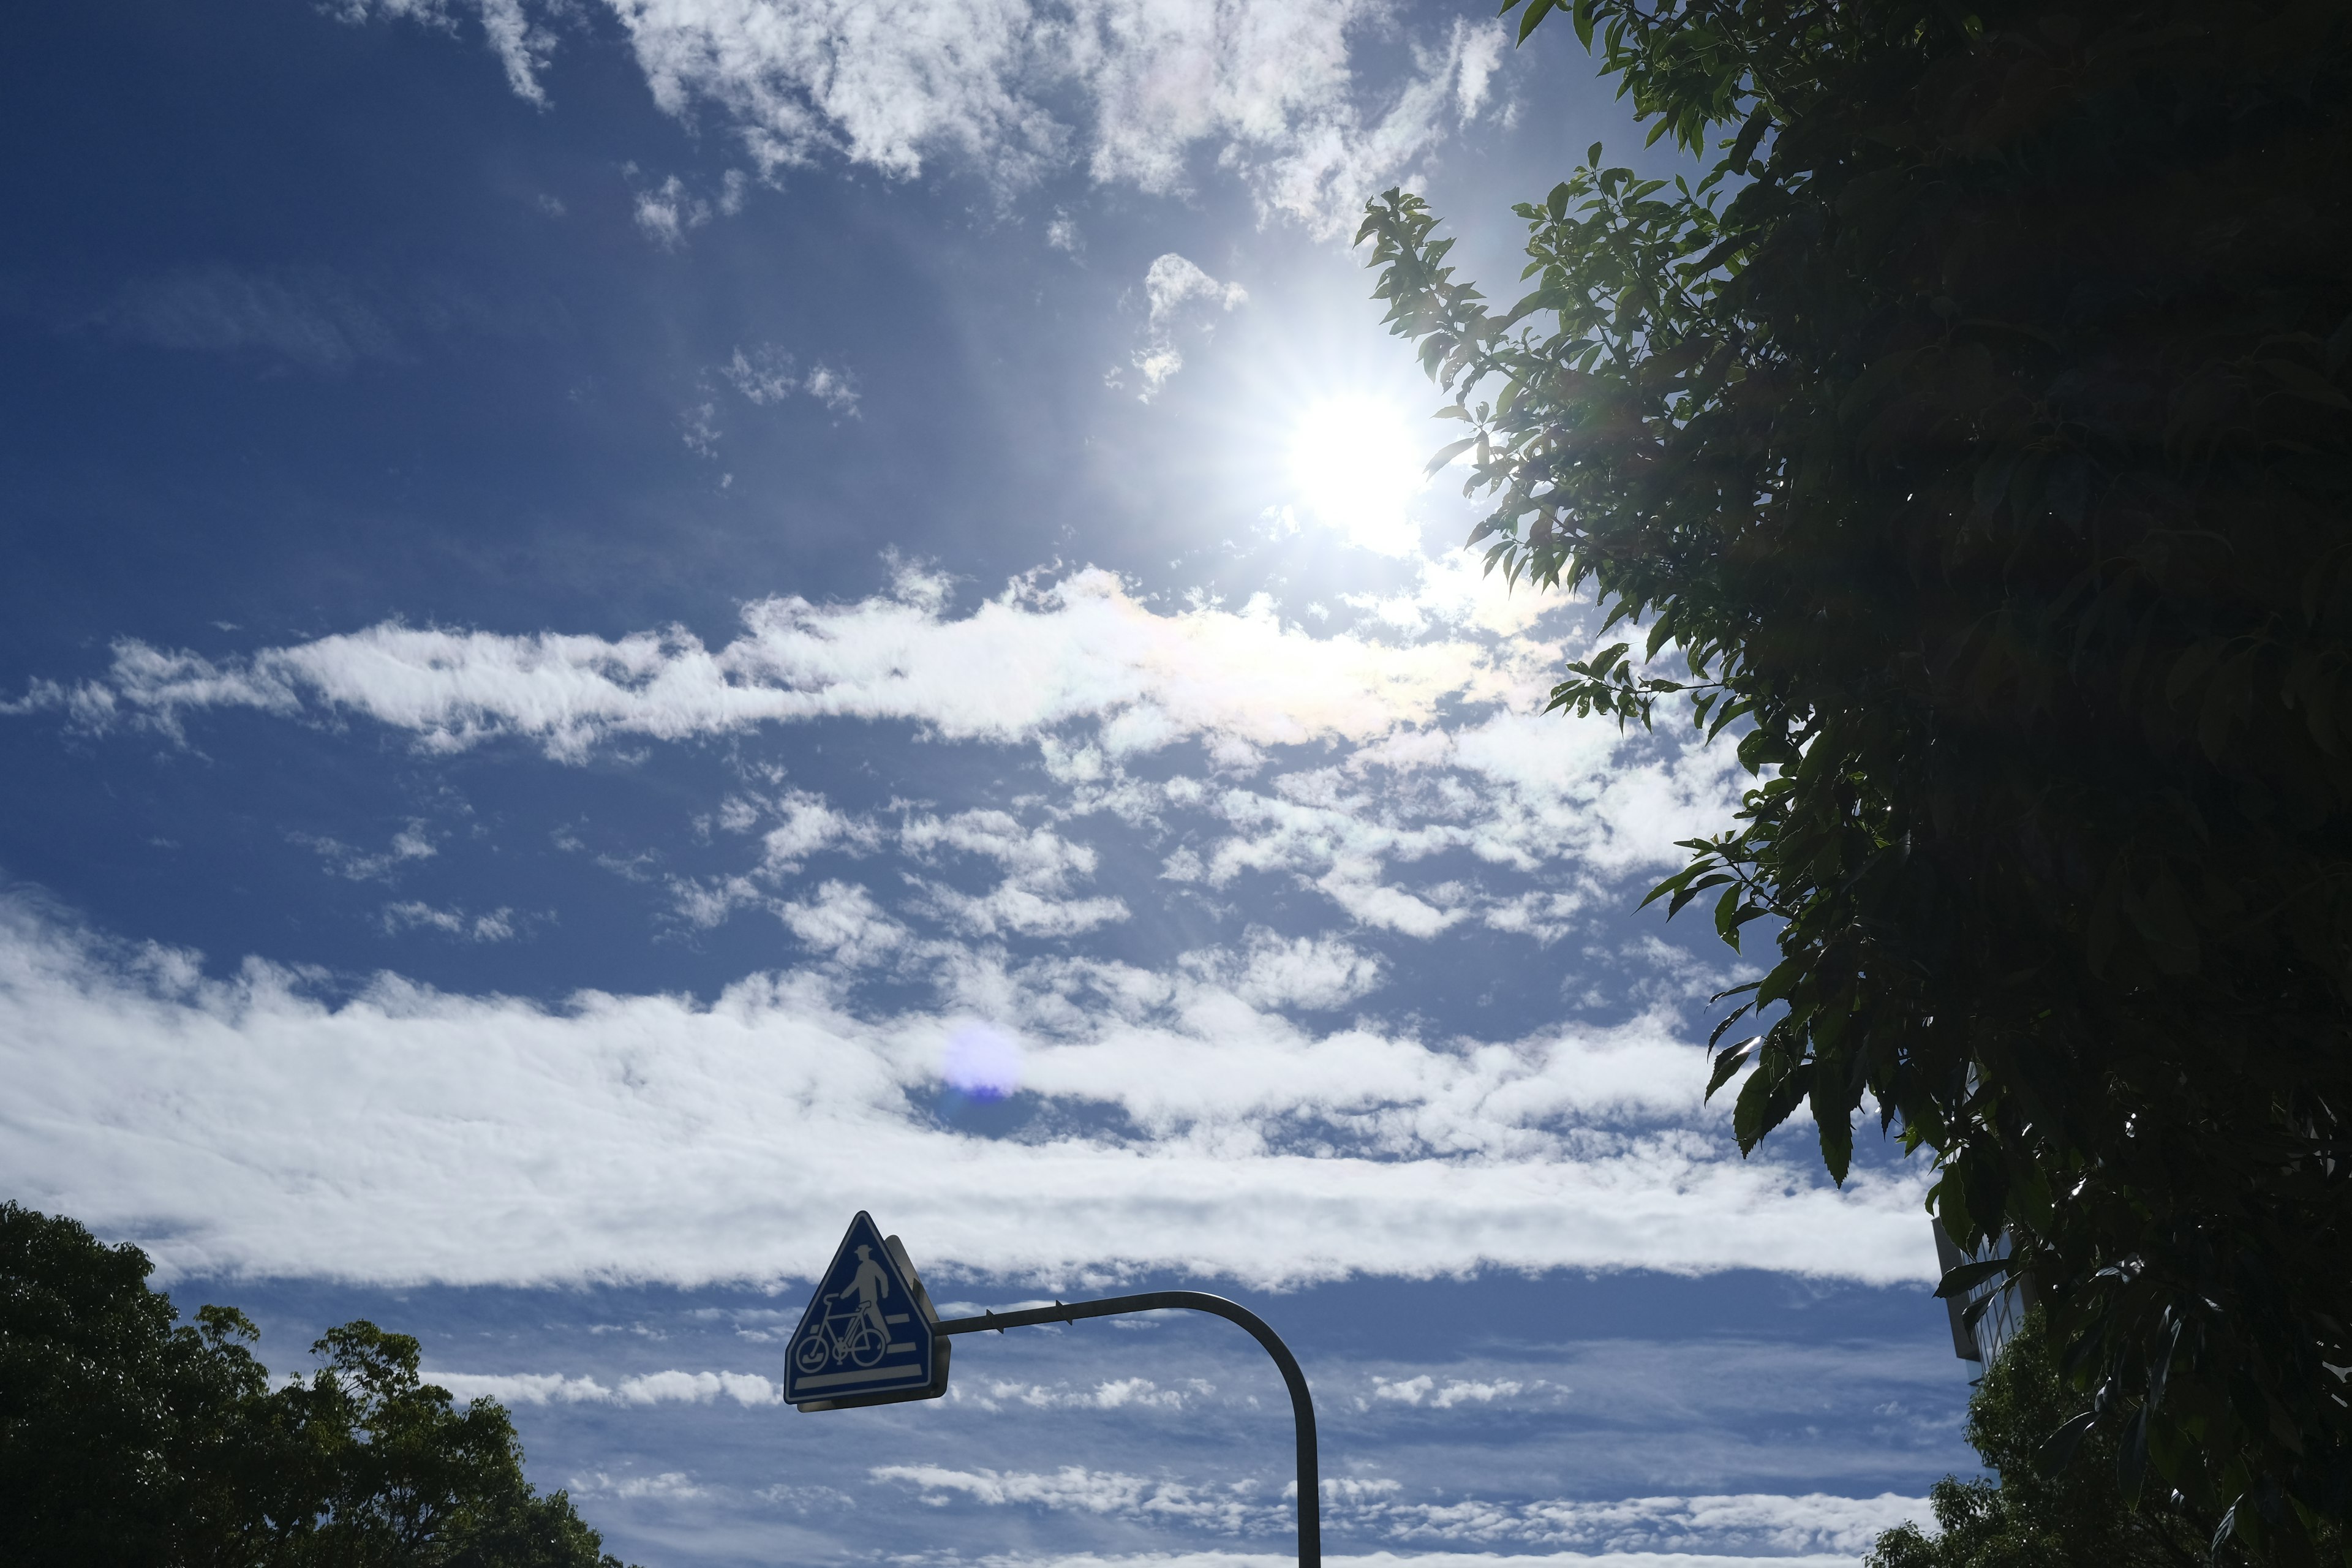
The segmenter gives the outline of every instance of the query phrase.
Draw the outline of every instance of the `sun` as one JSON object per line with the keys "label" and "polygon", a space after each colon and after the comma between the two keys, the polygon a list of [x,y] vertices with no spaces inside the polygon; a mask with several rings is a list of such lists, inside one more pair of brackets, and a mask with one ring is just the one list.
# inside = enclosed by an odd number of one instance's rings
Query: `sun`
{"label": "sun", "polygon": [[1291,479],[1303,510],[1360,547],[1391,554],[1413,554],[1420,548],[1419,531],[1408,519],[1406,508],[1425,484],[1423,467],[1430,439],[1396,403],[1363,394],[1327,397],[1306,406],[1294,427],[1290,446]]}

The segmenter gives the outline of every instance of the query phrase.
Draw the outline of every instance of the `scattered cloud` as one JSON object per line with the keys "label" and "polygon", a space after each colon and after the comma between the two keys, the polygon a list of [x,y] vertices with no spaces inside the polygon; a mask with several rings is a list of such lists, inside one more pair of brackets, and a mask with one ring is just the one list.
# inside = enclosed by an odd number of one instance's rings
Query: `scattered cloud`
{"label": "scattered cloud", "polygon": [[391,881],[394,871],[407,862],[432,858],[438,853],[426,821],[413,818],[382,851],[364,851],[328,836],[290,831],[289,840],[317,852],[328,872],[355,881]]}
{"label": "scattered cloud", "polygon": [[1171,252],[1158,257],[1148,269],[1145,285],[1149,311],[1146,342],[1132,354],[1129,366],[1142,378],[1139,398],[1149,403],[1184,363],[1176,338],[1180,327],[1204,337],[1213,325],[1213,311],[1228,311],[1247,301],[1247,292],[1239,283],[1220,283],[1186,258]]}
{"label": "scattered cloud", "polygon": [[[1720,828],[1747,781],[1731,749],[1535,713],[1559,657],[1579,646],[1573,604],[1533,611],[1466,588],[1454,566],[1429,562],[1412,590],[1356,604],[1347,623],[1289,618],[1271,598],[1164,610],[1104,571],[1020,579],[964,614],[950,611],[945,581],[904,568],[891,592],[845,605],[778,596],[745,605],[743,635],[718,648],[677,627],[617,638],[416,628],[395,623],[221,659],[121,639],[105,675],[74,683],[36,680],[6,712],[54,712],[80,732],[145,729],[181,742],[198,714],[238,707],[327,727],[358,717],[405,732],[425,755],[520,741],[566,764],[636,738],[674,742],[789,724],[895,721],[938,743],[1030,746],[1051,788],[1015,813],[905,814],[895,826],[799,788],[746,787],[725,799],[698,831],[757,837],[757,850],[730,868],[666,871],[649,856],[608,847],[599,858],[621,876],[666,883],[678,921],[707,928],[756,907],[845,966],[915,959],[905,922],[927,919],[965,937],[1063,941],[1133,917],[1130,897],[1090,888],[1100,837],[1116,837],[1160,865],[1160,887],[1223,899],[1246,880],[1273,879],[1326,902],[1360,928],[1423,942],[1475,926],[1549,945],[1578,931],[1620,880],[1678,863],[1677,843]],[[1332,948],[1257,949],[1232,984],[1268,1005],[1335,1007],[1366,992],[1378,963]],[[816,889],[800,879],[821,857],[866,857],[895,849],[903,858],[896,892],[856,887],[832,865]],[[381,879],[429,840],[376,856],[321,838],[313,845],[341,875]],[[1683,974],[1653,977],[1676,998],[1721,979],[1682,956]],[[994,886],[971,885],[973,861],[997,865]]]}
{"label": "scattered cloud", "polygon": [[[1032,1407],[1137,1412],[1181,1409],[1193,1400],[1215,1393],[1214,1384],[1193,1378],[1186,1388],[1164,1387],[1150,1379],[1132,1376],[1104,1381],[1075,1388],[1066,1384],[1047,1384],[976,1374],[950,1386],[950,1397],[960,1403],[968,1402],[991,1412],[1015,1405]],[[1122,1320],[1129,1327],[1134,1320]]]}
{"label": "scattered cloud", "polygon": [[873,1479],[911,1486],[927,1500],[943,1500],[941,1494],[988,1506],[1026,1506],[1056,1510],[1148,1519],[1238,1532],[1283,1507],[1255,1496],[1251,1487],[1192,1486],[1174,1481],[1067,1466],[1050,1473],[954,1468],[935,1465],[875,1467]]}
{"label": "scattered cloud", "polygon": [[436,930],[456,938],[478,942],[495,942],[514,940],[520,932],[521,924],[511,907],[502,907],[490,912],[470,914],[460,907],[438,908],[415,900],[384,905],[382,914],[383,924],[388,935],[418,929]]}
{"label": "scattered cloud", "polygon": [[[1407,1542],[1439,1542],[1492,1552],[1496,1546],[1571,1548],[1580,1566],[1612,1562],[1728,1563],[1765,1554],[1770,1562],[1851,1562],[1888,1528],[1928,1514],[1926,1499],[1887,1493],[1870,1498],[1760,1493],[1593,1500],[1557,1499],[1505,1504],[1470,1499],[1434,1502],[1407,1500],[1400,1483],[1388,1478],[1336,1478],[1323,1482],[1324,1522],[1358,1535]],[[1215,1485],[1067,1466],[1048,1473],[926,1465],[892,1465],[872,1468],[874,1480],[913,1488],[925,1500],[1185,1523],[1231,1533],[1274,1531],[1287,1526],[1293,1504],[1246,1483]],[[1399,1561],[1382,1553],[1342,1560],[1360,1564]],[[1514,1552],[1511,1562],[1534,1563],[1560,1560]],[[1405,1562],[1446,1561],[1416,1553]]]}
{"label": "scattered cloud", "polygon": [[938,880],[921,879],[922,905],[969,934],[991,935],[1008,931],[1034,936],[1068,936],[1129,918],[1127,904],[1114,897],[1066,897],[1071,881],[1091,878],[1098,858],[1092,847],[1066,840],[1048,827],[1027,827],[1002,810],[966,811],[946,820],[932,816],[911,817],[898,833],[898,843],[911,855],[929,859],[949,852],[993,859],[1004,873],[1004,880],[986,894],[971,895]]}
{"label": "scattered cloud", "polygon": [[[690,232],[709,223],[715,216],[732,216],[742,209],[750,180],[741,170],[729,170],[723,174],[717,193],[708,195],[696,192],[676,174],[665,177],[658,184],[635,188],[634,217],[639,229],[666,249],[677,249]],[[634,180],[637,173],[632,164],[626,172]]]}
{"label": "scattered cloud", "polygon": [[[1146,5],[1142,0],[991,0],[971,5],[915,0],[881,23],[871,13],[820,0],[606,0],[660,108],[685,120],[715,115],[764,176],[828,158],[908,178],[939,159],[1013,190],[1076,166],[1097,181],[1161,194],[1186,192],[1205,155],[1245,182],[1262,211],[1337,235],[1370,194],[1402,178],[1485,104],[1502,54],[1498,24],[1455,24],[1444,37],[1416,41],[1403,79],[1361,79],[1351,59],[1351,44],[1394,21],[1376,0],[1243,0],[1238,4]],[[521,97],[546,102],[542,78],[562,19],[576,14],[576,0],[339,0],[345,18],[399,17],[442,26],[469,12]],[[639,196],[639,222],[662,243],[676,244],[711,207],[669,182]]]}
{"label": "scattered cloud", "polygon": [[1508,1398],[1523,1393],[1528,1385],[1518,1380],[1475,1381],[1454,1378],[1442,1384],[1425,1373],[1402,1381],[1374,1377],[1373,1398],[1418,1407],[1426,1403],[1430,1407],[1444,1410],[1466,1402],[1487,1405],[1498,1398]]}
{"label": "scattered cloud", "polygon": [[1363,951],[1340,939],[1328,936],[1283,938],[1260,926],[1247,931],[1242,953],[1212,949],[1187,955],[1181,962],[1194,972],[1223,980],[1242,1000],[1257,1008],[1302,1007],[1325,1011],[1349,1004],[1379,988],[1383,964],[1377,954]]}
{"label": "scattered cloud", "polygon": [[[1850,1553],[1773,1554],[1764,1560],[1748,1555],[1684,1552],[1510,1552],[1507,1568],[1855,1568],[1856,1558]],[[1296,1563],[1295,1552],[1192,1550],[1175,1552],[1098,1553],[996,1553],[958,1560],[975,1568],[1288,1568]],[[1337,1568],[1507,1568],[1494,1552],[1382,1552],[1342,1555],[1327,1552],[1323,1560]]]}
{"label": "scattered cloud", "polygon": [[[530,102],[543,104],[548,100],[539,79],[556,43],[551,31],[532,18],[523,0],[469,0],[462,6],[475,14],[486,41],[503,65],[510,89]],[[354,24],[376,16],[406,18],[438,26],[449,26],[453,11],[461,8],[447,0],[329,0],[325,9]],[[549,7],[550,15],[562,16],[560,8]]]}
{"label": "scattered cloud", "polygon": [[673,1471],[646,1475],[615,1477],[603,1470],[571,1476],[567,1486],[570,1492],[583,1498],[600,1496],[630,1500],[687,1500],[709,1496],[708,1489],[693,1482],[685,1472]]}
{"label": "scattered cloud", "polygon": [[866,967],[910,946],[911,933],[905,925],[885,913],[865,888],[828,879],[805,900],[782,900],[775,906],[778,916],[801,942],[839,965],[853,969]]}
{"label": "scattered cloud", "polygon": [[1365,1507],[1366,1522],[1394,1539],[1482,1547],[1540,1545],[1603,1552],[1688,1552],[1786,1555],[1811,1552],[1842,1553],[1849,1560],[1870,1550],[1880,1533],[1905,1521],[1930,1517],[1926,1499],[1886,1493],[1867,1499],[1814,1495],[1748,1494],[1591,1500],[1560,1499],[1505,1504],[1473,1499],[1435,1504],[1387,1500]]}
{"label": "scattered cloud", "polygon": [[779,403],[795,395],[807,395],[838,415],[855,416],[860,395],[853,375],[820,362],[803,372],[794,355],[773,345],[763,345],[747,353],[740,345],[719,373],[740,395],[759,407]]}

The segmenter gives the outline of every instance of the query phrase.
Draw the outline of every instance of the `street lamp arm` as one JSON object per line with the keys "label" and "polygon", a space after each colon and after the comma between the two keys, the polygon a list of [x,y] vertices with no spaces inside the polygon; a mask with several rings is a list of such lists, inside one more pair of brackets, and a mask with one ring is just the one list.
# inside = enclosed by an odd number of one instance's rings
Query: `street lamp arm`
{"label": "street lamp arm", "polygon": [[1006,1312],[933,1322],[934,1334],[955,1335],[1162,1310],[1193,1310],[1223,1317],[1242,1326],[1267,1351],[1282,1374],[1293,1405],[1297,1447],[1298,1561],[1301,1568],[1320,1568],[1319,1481],[1316,1425],[1309,1389],[1297,1361],[1273,1329],[1254,1312],[1234,1301],[1210,1293],[1171,1289]]}

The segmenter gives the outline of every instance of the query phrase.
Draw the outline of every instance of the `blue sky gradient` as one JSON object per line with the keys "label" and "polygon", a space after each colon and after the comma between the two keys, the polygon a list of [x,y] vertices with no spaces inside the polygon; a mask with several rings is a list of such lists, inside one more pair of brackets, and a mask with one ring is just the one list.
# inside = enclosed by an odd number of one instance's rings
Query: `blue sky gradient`
{"label": "blue sky gradient", "polygon": [[940,1405],[802,1416],[773,1403],[783,1339],[851,1212],[902,1235],[938,1299],[978,1308],[1119,1287],[1236,1293],[1291,1338],[1324,1408],[1333,1555],[1439,1563],[1478,1552],[1656,1568],[1704,1561],[1850,1562],[1968,1454],[1916,1166],[1867,1137],[1841,1193],[1796,1123],[1743,1161],[1702,1089],[1708,994],[1755,973],[1702,927],[1635,908],[1686,837],[1727,821],[1742,781],[1728,750],[1538,715],[1557,668],[1592,644],[1591,606],[1485,583],[1456,546],[1476,510],[1418,464],[1447,434],[1347,242],[1365,196],[1404,181],[1454,221],[1464,271],[1505,294],[1517,272],[1509,202],[1538,196],[1593,139],[1665,171],[1563,26],[1517,50],[1483,12],[1342,0],[834,5],[810,0],[269,0],[207,9],[125,1],[29,16],[0,71],[10,223],[0,230],[0,521],[12,570],[0,577],[0,1188],[150,1249],[177,1300],[247,1305],[283,1372],[326,1324],[360,1315],[419,1334],[437,1376],[514,1409],[532,1468],[643,1564],[1275,1562],[1286,1552],[1286,1434],[1273,1372],[1230,1325],[1154,1320],[965,1342]]}

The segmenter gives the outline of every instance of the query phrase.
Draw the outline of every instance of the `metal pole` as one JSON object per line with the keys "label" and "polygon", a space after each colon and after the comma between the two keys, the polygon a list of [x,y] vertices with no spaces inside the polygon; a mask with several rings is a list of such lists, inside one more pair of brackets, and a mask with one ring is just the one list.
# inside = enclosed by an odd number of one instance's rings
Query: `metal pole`
{"label": "metal pole", "polygon": [[1178,1290],[1152,1292],[1034,1309],[933,1322],[935,1334],[953,1335],[1160,1310],[1196,1310],[1223,1317],[1244,1328],[1271,1354],[1288,1389],[1294,1412],[1297,1478],[1297,1546],[1299,1568],[1320,1568],[1319,1481],[1315,1417],[1308,1385],[1295,1357],[1268,1324],[1249,1310],[1227,1299],[1202,1292]]}

